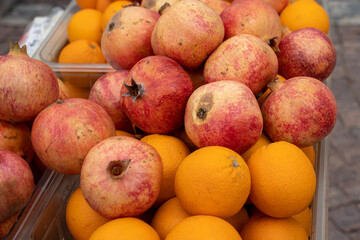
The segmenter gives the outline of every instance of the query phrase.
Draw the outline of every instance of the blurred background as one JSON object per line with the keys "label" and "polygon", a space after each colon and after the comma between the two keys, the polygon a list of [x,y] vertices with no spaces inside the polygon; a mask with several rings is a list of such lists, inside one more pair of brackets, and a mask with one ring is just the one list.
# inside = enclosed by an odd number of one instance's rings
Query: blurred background
{"label": "blurred background", "polygon": [[[328,240],[360,240],[360,234],[360,111],[360,63],[359,59],[360,49],[360,0],[329,0],[317,2],[324,3],[330,17],[331,25],[330,36],[337,50],[337,63],[331,78],[331,89],[337,99],[338,109],[338,116],[337,123],[329,138],[330,152],[328,162],[328,178],[329,182],[328,195]],[[64,10],[71,0],[0,0],[0,55],[6,55],[9,50],[9,40],[13,42],[21,39],[35,17],[40,16],[47,16],[53,12],[60,9]]]}

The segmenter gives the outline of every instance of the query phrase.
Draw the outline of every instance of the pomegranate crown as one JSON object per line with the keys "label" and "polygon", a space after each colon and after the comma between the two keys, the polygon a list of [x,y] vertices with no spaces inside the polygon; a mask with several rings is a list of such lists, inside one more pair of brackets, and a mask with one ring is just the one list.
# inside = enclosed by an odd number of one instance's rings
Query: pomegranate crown
{"label": "pomegranate crown", "polygon": [[131,97],[133,103],[135,103],[135,101],[138,97],[141,98],[145,90],[144,85],[140,83],[136,83],[136,82],[132,76],[131,77],[131,85],[127,85],[124,81],[124,85],[125,87],[128,91],[121,96],[124,97]]}
{"label": "pomegranate crown", "polygon": [[10,55],[15,54],[26,54],[27,56],[27,50],[26,45],[23,45],[21,48],[17,41],[16,41],[13,46],[10,40],[8,41],[9,43],[9,49],[10,47],[9,53]]}

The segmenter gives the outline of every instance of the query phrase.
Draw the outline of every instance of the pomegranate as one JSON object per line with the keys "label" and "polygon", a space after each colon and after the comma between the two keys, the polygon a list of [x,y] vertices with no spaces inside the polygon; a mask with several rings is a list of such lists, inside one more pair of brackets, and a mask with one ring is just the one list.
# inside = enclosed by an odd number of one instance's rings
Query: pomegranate
{"label": "pomegranate", "polygon": [[260,38],[275,48],[280,41],[282,34],[282,28],[279,16],[275,9],[263,0],[234,0],[230,6],[223,10],[220,16],[224,24],[225,30],[225,40],[236,35],[245,34],[250,34]]}
{"label": "pomegranate", "polygon": [[90,92],[89,96],[89,100],[93,101],[103,107],[109,115],[113,121],[117,130],[123,130],[129,132],[133,132],[131,122],[122,109],[121,106],[122,97],[121,97],[120,93],[123,83],[129,72],[128,70],[121,70],[113,72],[107,73],[98,79],[93,86]]}
{"label": "pomegranate", "polygon": [[26,50],[26,46],[20,47],[16,41],[13,47],[10,43],[10,50],[8,54],[0,57],[0,120],[11,122],[23,122],[32,120],[39,112],[57,100],[59,93],[59,87],[54,71],[46,64],[38,60],[30,58],[27,54]]}
{"label": "pomegranate", "polygon": [[229,3],[224,0],[199,0],[204,3],[210,7],[217,13],[220,15],[223,10],[230,5],[229,4]]}
{"label": "pomegranate", "polygon": [[271,92],[262,105],[261,109],[264,121],[264,130],[269,137],[274,141],[286,141],[294,144],[301,148],[310,146],[320,141],[328,135],[335,125],[337,116],[337,109],[335,97],[327,86],[317,79],[303,76],[287,79],[284,83],[279,78],[269,84]]}
{"label": "pomegranate", "polygon": [[163,5],[167,2],[168,4],[172,5],[179,1],[180,0],[142,0],[141,2],[141,6],[148,9],[158,12]]}
{"label": "pomegranate", "polygon": [[32,172],[29,166],[26,161],[16,154],[12,152],[5,150],[0,150],[0,204],[0,222],[7,220],[20,212],[25,206],[30,199],[35,186]]}
{"label": "pomegranate", "polygon": [[24,123],[11,123],[4,121],[0,121],[0,149],[7,150],[15,153],[21,157],[29,163],[32,161],[34,154],[34,150],[31,141],[31,136],[29,127]]}
{"label": "pomegranate", "polygon": [[151,35],[156,22],[160,16],[157,12],[138,6],[131,6],[122,9],[115,14],[108,22],[101,38],[101,47],[104,57],[113,68],[117,70],[125,69],[129,69],[137,62],[141,59],[147,56],[153,55],[153,52],[151,44]]}
{"label": "pomegranate", "polygon": [[165,56],[149,56],[136,63],[129,73],[121,90],[123,98],[122,107],[124,111],[136,127],[147,133],[154,133],[165,134],[182,126],[186,103],[193,90],[193,84],[191,79],[184,69],[175,61]]}
{"label": "pomegranate", "polygon": [[155,55],[163,55],[172,58],[185,68],[194,69],[198,68],[205,60],[218,46],[223,41],[224,33],[224,27],[220,17],[216,12],[207,5],[197,0],[188,0],[184,1],[180,1],[171,6],[164,8],[158,21],[156,24],[152,33],[151,42]]}
{"label": "pomegranate", "polygon": [[280,52],[277,55],[279,63],[279,74],[286,78],[290,78],[300,76],[306,76],[315,78],[323,81],[333,72],[336,62],[336,51],[334,46],[328,36],[320,30],[313,28],[303,28],[290,33],[282,39],[279,45]]}
{"label": "pomegranate", "polygon": [[263,0],[266,2],[274,8],[277,12],[278,13],[279,13],[286,7],[289,2],[289,0]]}
{"label": "pomegranate", "polygon": [[90,149],[99,142],[105,139],[115,135],[115,127],[113,122],[109,116],[103,108],[94,102],[85,99],[77,98],[73,98],[65,100],[59,100],[55,103],[51,105],[38,114],[33,123],[31,134],[31,139],[36,154],[46,167],[63,174],[79,174],[83,160]]}
{"label": "pomegranate", "polygon": [[142,214],[150,208],[156,200],[159,194],[162,177],[162,163],[161,158],[157,151],[151,146],[135,138],[124,136],[116,136],[102,141],[93,147],[87,154],[82,166],[80,178],[82,192],[86,200],[92,208],[104,217],[112,219],[120,217],[135,216]]}
{"label": "pomegranate", "polygon": [[210,56],[205,62],[204,73],[204,78],[206,83],[222,80],[231,80],[238,81],[248,86],[255,95],[262,91],[270,81],[275,79],[278,71],[278,61],[276,55],[269,45],[268,45],[262,40],[254,36],[246,34],[241,34],[228,39],[223,42]]}
{"label": "pomegranate", "polygon": [[0,238],[3,239],[9,232],[16,221],[20,213],[20,212],[14,215],[14,216],[9,218],[2,222],[0,222]]}
{"label": "pomegranate", "polygon": [[185,119],[184,123],[186,132],[188,136],[197,147],[214,146],[214,145],[226,147],[232,149],[240,154],[244,152],[257,142],[262,133],[263,127],[263,121],[260,109],[255,97],[249,88],[240,82],[228,80],[224,80],[206,84],[196,89],[190,97],[186,106]]}

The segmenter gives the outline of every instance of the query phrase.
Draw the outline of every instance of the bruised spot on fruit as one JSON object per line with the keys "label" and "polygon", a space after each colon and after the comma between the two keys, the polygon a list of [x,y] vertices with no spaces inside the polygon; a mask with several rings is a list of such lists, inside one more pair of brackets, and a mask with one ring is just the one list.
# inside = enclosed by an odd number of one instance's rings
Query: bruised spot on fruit
{"label": "bruised spot on fruit", "polygon": [[56,104],[61,104],[65,102],[64,100],[58,99],[56,100]]}
{"label": "bruised spot on fruit", "polygon": [[129,166],[131,161],[131,159],[126,159],[122,160],[114,160],[109,162],[106,170],[110,175],[113,178],[120,178],[125,174],[126,170]]}
{"label": "bruised spot on fruit", "polygon": [[96,47],[92,44],[90,44],[90,46],[92,49],[96,49]]}
{"label": "bruised spot on fruit", "polygon": [[113,22],[109,24],[108,30],[110,33],[113,29],[115,25],[115,23]]}
{"label": "bruised spot on fruit", "polygon": [[232,160],[234,161],[232,162],[234,167],[239,167],[240,166],[238,162],[236,160]]}
{"label": "bruised spot on fruit", "polygon": [[207,114],[211,109],[213,105],[213,95],[210,93],[206,93],[201,97],[197,107],[196,114],[197,117],[202,120],[205,120],[207,116]]}

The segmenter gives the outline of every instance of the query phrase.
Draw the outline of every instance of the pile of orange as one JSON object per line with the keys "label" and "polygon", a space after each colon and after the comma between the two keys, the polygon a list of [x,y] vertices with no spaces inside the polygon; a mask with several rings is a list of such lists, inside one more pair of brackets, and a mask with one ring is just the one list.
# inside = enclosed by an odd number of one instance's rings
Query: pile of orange
{"label": "pile of orange", "polygon": [[[174,240],[187,239],[191,240],[200,239],[213,239],[217,240],[230,239],[238,240],[267,239],[292,239],[307,240],[311,230],[311,202],[314,196],[316,181],[315,173],[312,163],[309,158],[315,154],[313,146],[303,150],[288,142],[272,142],[264,134],[254,146],[247,152],[243,154],[247,161],[239,154],[225,147],[215,146],[204,147],[191,152],[183,141],[176,137],[168,135],[152,134],[144,137],[140,140],[152,145],[159,153],[164,163],[164,181],[157,201],[149,211],[141,216],[113,219],[107,219],[101,216],[90,207],[82,195],[80,188],[73,193],[69,200],[66,212],[66,223],[71,234],[77,239],[109,239],[113,236],[120,233],[130,239],[157,239]],[[120,136],[127,132],[119,132]]]}

